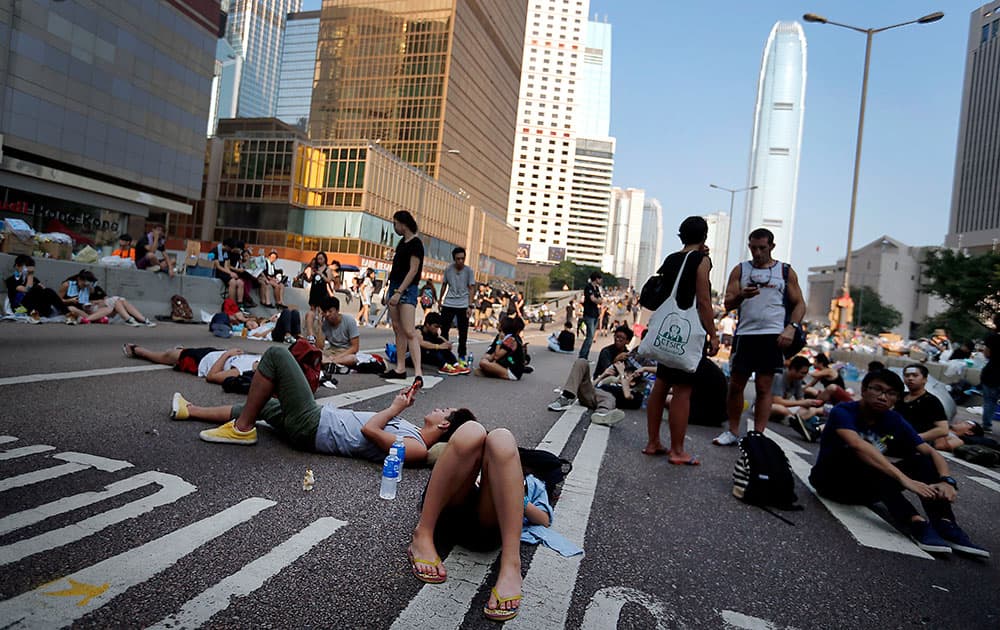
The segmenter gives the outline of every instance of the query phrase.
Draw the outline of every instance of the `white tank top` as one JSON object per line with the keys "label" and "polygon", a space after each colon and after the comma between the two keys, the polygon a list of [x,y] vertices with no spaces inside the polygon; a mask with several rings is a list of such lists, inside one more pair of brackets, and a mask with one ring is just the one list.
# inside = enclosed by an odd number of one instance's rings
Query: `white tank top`
{"label": "white tank top", "polygon": [[769,268],[755,268],[750,261],[742,261],[740,265],[740,287],[756,286],[760,288],[758,295],[743,301],[738,308],[739,320],[735,335],[781,334],[784,330],[786,313],[784,304],[785,282],[782,271],[782,263],[775,260]]}

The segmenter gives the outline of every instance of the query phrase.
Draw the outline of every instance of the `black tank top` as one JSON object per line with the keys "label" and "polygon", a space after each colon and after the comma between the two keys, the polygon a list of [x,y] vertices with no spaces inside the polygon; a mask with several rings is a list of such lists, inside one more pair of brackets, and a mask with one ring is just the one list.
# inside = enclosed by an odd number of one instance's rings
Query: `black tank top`
{"label": "black tank top", "polygon": [[693,305],[695,298],[697,270],[701,262],[706,256],[702,251],[692,251],[689,256],[684,252],[675,252],[667,257],[657,272],[665,277],[667,286],[672,287],[683,264],[686,256],[688,256],[683,275],[678,286],[677,298],[678,308],[687,309]]}

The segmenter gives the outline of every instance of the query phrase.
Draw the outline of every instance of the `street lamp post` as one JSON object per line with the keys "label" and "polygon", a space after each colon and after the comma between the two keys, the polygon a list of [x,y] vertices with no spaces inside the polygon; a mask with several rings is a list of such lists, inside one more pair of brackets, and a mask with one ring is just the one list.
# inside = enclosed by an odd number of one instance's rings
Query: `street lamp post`
{"label": "street lamp post", "polygon": [[735,194],[752,190],[757,189],[757,185],[737,189],[733,189],[713,184],[709,184],[710,188],[721,190],[729,193],[731,198],[729,212],[729,218],[730,224],[727,231],[727,237],[725,253],[725,259],[722,261],[724,269],[728,264],[728,257],[730,253],[731,234],[733,225],[733,215]]}
{"label": "street lamp post", "polygon": [[831,21],[820,15],[809,13],[803,15],[803,21],[831,25],[849,29],[866,35],[866,47],[859,115],[849,218],[849,223],[842,295],[842,300],[838,302],[839,308],[838,324],[842,329],[847,324],[846,317],[850,292],[851,257],[855,219],[864,123],[872,43],[875,34],[892,29],[913,24],[926,24],[936,22],[944,17],[944,13],[938,11],[913,20],[884,27],[867,29]]}

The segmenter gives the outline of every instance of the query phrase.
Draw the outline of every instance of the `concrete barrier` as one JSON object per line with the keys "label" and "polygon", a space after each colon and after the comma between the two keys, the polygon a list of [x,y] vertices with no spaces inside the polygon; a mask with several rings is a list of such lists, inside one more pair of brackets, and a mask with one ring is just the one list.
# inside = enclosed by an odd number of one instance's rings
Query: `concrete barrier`
{"label": "concrete barrier", "polygon": [[872,353],[855,352],[844,350],[835,350],[830,353],[830,358],[835,362],[850,363],[862,370],[866,369],[869,362],[877,360],[891,368],[896,367],[901,368],[913,363],[919,362],[926,366],[930,375],[943,383],[950,384],[964,379],[974,385],[978,385],[980,381],[981,369],[975,368],[966,368],[962,374],[946,376],[945,372],[947,368],[945,364],[930,362],[923,362],[917,359],[906,356],[877,355]]}

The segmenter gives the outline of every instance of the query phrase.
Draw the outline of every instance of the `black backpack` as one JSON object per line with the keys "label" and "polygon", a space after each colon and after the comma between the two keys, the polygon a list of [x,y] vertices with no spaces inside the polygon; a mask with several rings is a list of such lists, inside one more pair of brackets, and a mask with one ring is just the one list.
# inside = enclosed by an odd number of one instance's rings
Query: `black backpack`
{"label": "black backpack", "polygon": [[801,506],[796,506],[797,498],[794,489],[794,479],[785,453],[773,440],[756,431],[750,431],[738,442],[739,454],[733,473],[733,495],[747,503],[761,507],[771,506],[784,510],[802,510]]}
{"label": "black backpack", "polygon": [[526,477],[529,473],[545,483],[548,496],[551,503],[557,501],[561,493],[564,479],[572,469],[572,464],[567,460],[561,458],[547,451],[536,449],[529,449],[518,447],[523,473]]}

